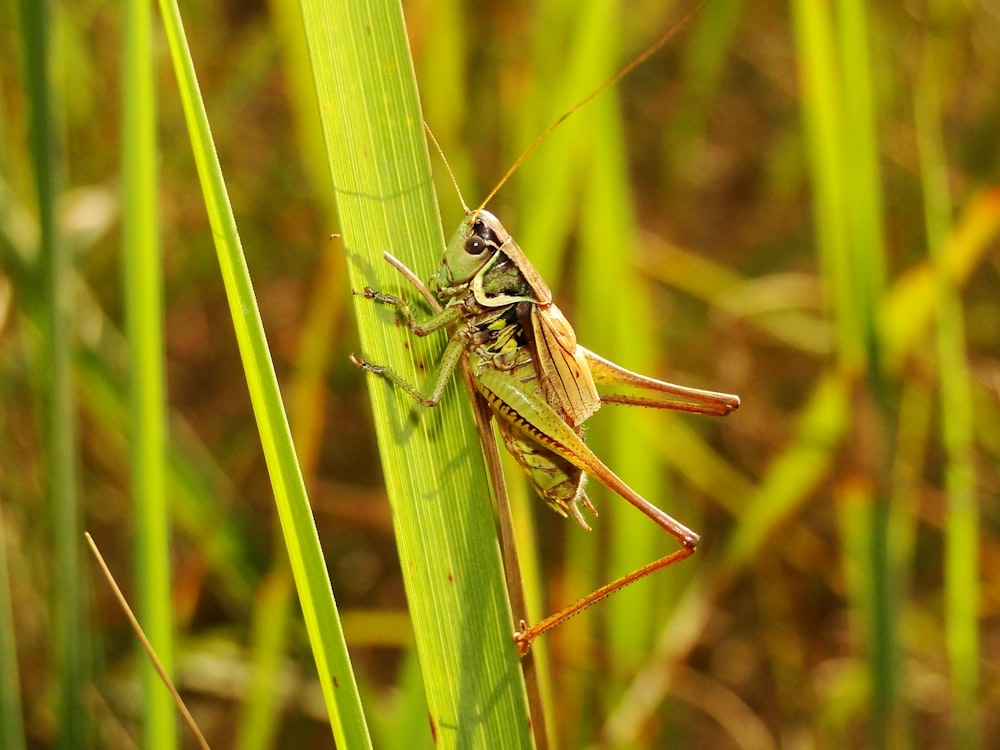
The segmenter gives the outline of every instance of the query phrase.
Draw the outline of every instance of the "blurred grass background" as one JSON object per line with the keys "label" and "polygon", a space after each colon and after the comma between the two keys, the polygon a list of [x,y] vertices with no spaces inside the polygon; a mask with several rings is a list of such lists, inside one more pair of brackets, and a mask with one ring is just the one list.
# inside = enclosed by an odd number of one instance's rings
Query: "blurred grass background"
{"label": "blurred grass background", "polygon": [[[698,555],[617,595],[544,638],[554,699],[548,719],[562,747],[988,747],[1000,737],[998,681],[997,498],[1000,493],[1000,320],[998,301],[1000,14],[994,3],[941,1],[882,8],[851,0],[836,3],[712,0],[659,54],[556,131],[490,204],[548,280],[584,345],[627,366],[685,384],[740,393],[744,406],[723,421],[608,407],[592,420],[589,442],[632,486],[704,536]],[[0,172],[0,685],[3,747],[129,747],[144,703],[134,639],[79,548],[82,528],[92,531],[128,590],[144,590],[159,573],[132,567],[140,508],[130,474],[137,439],[130,426],[121,210],[131,193],[123,176],[121,8],[87,0],[48,6],[2,0]],[[341,252],[325,239],[337,226],[297,6],[234,1],[184,5],[187,32],[279,377],[376,747],[432,745],[362,376],[345,358],[356,346]],[[267,476],[164,41],[156,25],[154,51],[158,115],[157,202],[163,269],[172,612],[178,682],[214,747],[326,747],[331,742],[306,635],[294,602]],[[686,10],[682,3],[523,3],[424,2],[404,3],[425,115],[474,205],[527,142]],[[535,515],[545,613],[668,548],[672,541],[592,483],[600,514],[589,536],[549,512],[509,473],[513,491]],[[446,233],[461,219],[452,188],[437,180]]]}

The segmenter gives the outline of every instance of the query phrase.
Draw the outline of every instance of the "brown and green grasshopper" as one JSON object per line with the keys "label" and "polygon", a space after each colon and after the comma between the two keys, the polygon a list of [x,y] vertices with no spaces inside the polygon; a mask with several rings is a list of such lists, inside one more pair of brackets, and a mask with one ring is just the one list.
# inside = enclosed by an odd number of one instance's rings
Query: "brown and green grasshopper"
{"label": "brown and green grasshopper", "polygon": [[[426,407],[436,406],[457,366],[465,357],[472,384],[495,418],[506,447],[523,469],[542,498],[562,516],[571,516],[585,529],[590,529],[579,507],[596,514],[583,489],[588,473],[644,513],[679,542],[682,547],[594,591],[571,606],[529,627],[522,621],[514,638],[523,657],[534,639],[586,607],[648,574],[691,556],[700,540],[697,534],[639,495],[597,457],[582,438],[583,423],[605,403],[635,405],[720,416],[740,407],[739,396],[676,385],[631,372],[581,347],[570,324],[553,302],[551,290],[498,219],[484,207],[530,153],[560,122],[633,70],[666,42],[696,11],[697,7],[572,109],[549,126],[525,150],[475,211],[464,206],[466,217],[448,243],[439,268],[426,287],[410,269],[386,252],[386,257],[422,294],[434,312],[429,318],[418,319],[406,299],[367,288],[357,294],[394,307],[415,335],[424,336],[449,327],[453,331],[442,355],[430,394],[426,395],[388,368],[352,355],[352,361],[366,371],[388,379]],[[597,385],[626,386],[647,396],[601,395]]]}
{"label": "brown and green grasshopper", "polygon": [[[453,328],[428,396],[389,369],[352,355],[352,359],[360,368],[389,380],[427,408],[435,406],[464,354],[476,389],[494,415],[506,447],[523,468],[540,496],[562,516],[572,516],[583,528],[590,530],[579,506],[597,514],[583,490],[587,473],[627,500],[680,542],[681,548],[601,588],[570,607],[528,628],[523,622],[514,637],[523,656],[535,638],[577,612],[634,581],[691,555],[700,541],[697,534],[637,494],[587,447],[582,437],[582,424],[605,403],[637,405],[722,416],[739,407],[739,396],[678,386],[629,371],[581,347],[569,323],[552,300],[552,292],[496,216],[481,208],[469,213],[449,242],[439,268],[428,284],[430,296],[440,304],[439,311],[421,321],[405,299],[367,288],[358,294],[394,307],[415,335],[424,336],[442,329]],[[597,384],[628,386],[646,392],[649,396],[601,396]],[[388,254],[387,258],[424,292],[412,272]]]}

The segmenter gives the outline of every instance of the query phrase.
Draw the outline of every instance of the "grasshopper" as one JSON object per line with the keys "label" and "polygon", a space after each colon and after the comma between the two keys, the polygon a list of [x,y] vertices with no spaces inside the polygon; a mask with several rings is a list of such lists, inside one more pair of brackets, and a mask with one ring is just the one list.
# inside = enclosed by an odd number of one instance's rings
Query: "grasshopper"
{"label": "grasshopper", "polygon": [[[634,491],[584,443],[583,423],[604,404],[638,405],[721,417],[740,407],[739,396],[680,386],[630,371],[578,345],[572,326],[553,301],[552,292],[502,223],[484,206],[531,151],[562,120],[643,61],[666,41],[672,29],[539,136],[475,211],[462,204],[467,215],[449,241],[439,267],[426,285],[399,261],[386,252],[386,257],[422,294],[434,312],[428,317],[418,317],[407,299],[367,287],[356,295],[392,306],[414,334],[421,337],[449,328],[451,332],[428,395],[383,365],[352,355],[351,360],[364,371],[387,379],[425,407],[436,407],[457,366],[465,359],[474,388],[496,420],[503,442],[545,502],[563,517],[571,517],[584,529],[591,530],[580,508],[597,515],[583,488],[588,474],[633,505],[678,541],[680,548],[600,588],[575,603],[532,626],[520,622],[514,638],[521,656],[526,655],[533,640],[574,614],[635,581],[693,555],[700,536]],[[642,395],[601,395],[598,385],[626,386]]]}

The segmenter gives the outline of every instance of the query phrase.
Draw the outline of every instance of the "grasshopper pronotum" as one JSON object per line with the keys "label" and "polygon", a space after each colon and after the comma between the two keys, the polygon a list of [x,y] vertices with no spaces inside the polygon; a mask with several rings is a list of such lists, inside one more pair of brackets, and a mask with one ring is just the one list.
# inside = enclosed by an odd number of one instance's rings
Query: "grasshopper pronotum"
{"label": "grasshopper pronotum", "polygon": [[[352,361],[366,371],[388,379],[424,406],[434,407],[464,355],[475,388],[495,418],[505,445],[527,474],[540,496],[560,514],[571,517],[589,531],[579,506],[595,512],[583,489],[588,473],[630,503],[674,537],[682,547],[602,587],[567,608],[530,627],[521,622],[514,638],[523,656],[534,639],[577,612],[638,579],[692,555],[699,541],[697,534],[639,495],[594,454],[582,439],[582,424],[605,403],[636,405],[720,416],[740,407],[739,396],[676,385],[631,372],[581,347],[571,326],[555,304],[549,288],[500,221],[484,207],[521,162],[560,121],[621,78],[659,48],[674,33],[675,25],[605,83],[537,137],[475,211],[464,205],[466,216],[448,243],[439,268],[426,286],[404,265],[387,253],[385,257],[415,285],[434,310],[432,316],[419,320],[405,299],[368,288],[356,294],[394,307],[413,333],[421,337],[442,329],[452,330],[428,396],[386,367],[352,355]],[[640,396],[600,395],[597,385],[623,385],[645,394]]]}

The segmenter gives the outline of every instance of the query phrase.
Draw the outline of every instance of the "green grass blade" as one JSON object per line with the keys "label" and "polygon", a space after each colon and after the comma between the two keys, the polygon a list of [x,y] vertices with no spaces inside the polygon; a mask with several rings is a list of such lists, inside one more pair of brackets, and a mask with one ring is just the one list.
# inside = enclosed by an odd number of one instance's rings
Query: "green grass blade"
{"label": "green grass blade", "polygon": [[0,746],[9,750],[23,750],[26,746],[22,713],[21,692],[19,682],[17,647],[8,570],[8,552],[5,529],[0,529]]}
{"label": "green grass blade", "polygon": [[26,83],[31,108],[30,133],[40,232],[41,288],[45,306],[42,325],[43,355],[41,397],[44,417],[48,482],[47,493],[52,512],[54,571],[52,612],[54,652],[59,672],[58,747],[85,748],[90,730],[84,703],[89,669],[85,652],[89,639],[84,617],[84,595],[81,577],[82,529],[78,499],[77,458],[77,429],[72,370],[72,249],[58,234],[54,205],[63,181],[62,147],[58,142],[56,91],[51,65],[50,39],[54,28],[54,13],[48,4],[27,1],[21,3]]}
{"label": "green grass blade", "polygon": [[945,451],[945,491],[948,499],[945,529],[945,613],[947,653],[950,667],[954,746],[972,749],[981,745],[978,699],[980,668],[979,612],[981,607],[979,517],[975,463],[972,377],[966,353],[965,327],[959,290],[948,274],[944,255],[951,232],[952,204],[949,187],[948,165],[941,130],[942,117],[935,43],[928,37],[918,84],[914,89],[916,130],[918,138],[928,247],[934,270],[937,311],[936,342],[940,385],[941,441]]}
{"label": "green grass blade", "polygon": [[866,350],[868,369],[876,395],[882,386],[878,381],[882,378],[879,331],[876,324],[877,306],[885,287],[885,267],[884,220],[874,95],[873,69],[867,5],[863,0],[851,0],[839,6],[837,47],[840,72],[840,96],[843,106],[844,130],[839,140],[845,172],[844,199],[854,291],[852,302],[857,311],[860,341]]}
{"label": "green grass blade", "polygon": [[[157,202],[157,157],[152,35],[152,6],[142,0],[131,0],[126,4],[123,61],[123,218],[124,290],[129,353],[131,422],[130,439],[132,487],[135,526],[134,549],[138,587],[138,617],[155,652],[168,675],[173,672],[173,614],[170,574],[170,523],[166,491],[166,413],[161,264]],[[144,695],[141,745],[151,748],[177,747],[176,707],[153,665],[141,658]]]}
{"label": "green grass blade", "polygon": [[[804,83],[803,109],[816,217],[816,235],[821,252],[824,285],[835,324],[837,361],[841,375],[850,381],[860,374],[867,375],[872,405],[869,409],[860,399],[852,427],[855,446],[863,436],[892,434],[877,312],[885,283],[882,205],[871,75],[867,13],[863,3],[843,2],[830,12],[814,2],[793,3],[798,52]],[[874,449],[864,460],[874,469],[861,471],[872,487],[871,522],[863,527],[871,535],[867,571],[862,578],[871,589],[861,600],[868,608],[869,661],[871,685],[871,718],[876,746],[889,746],[900,696],[897,620],[895,609],[896,581],[889,563],[890,556],[888,491],[882,478],[889,458],[881,440],[874,439]]]}
{"label": "green grass blade", "polygon": [[[858,327],[856,347],[863,352],[873,407],[860,420],[859,435],[876,429],[886,436],[893,434],[891,412],[877,312],[885,287],[885,256],[883,207],[877,145],[867,4],[853,0],[838,6],[838,48],[844,129],[839,146],[845,175],[843,203],[848,234],[848,260],[851,270],[851,297]],[[889,490],[883,478],[887,474],[881,467],[869,475],[872,491],[868,567],[864,580],[870,588],[867,598],[871,643],[869,659],[872,682],[872,713],[873,733],[880,746],[898,747],[904,733],[900,672],[900,639],[897,606],[898,572],[890,566],[890,519]],[[890,461],[887,451],[877,458],[883,467]]]}
{"label": "green grass blade", "polygon": [[[383,381],[369,383],[375,423],[433,729],[439,747],[525,747],[532,744],[523,681],[511,635],[512,630],[485,470],[470,405],[459,377],[435,410],[424,410]],[[342,226],[343,242],[353,288],[370,286],[414,295],[381,256],[389,249],[426,279],[439,260],[444,243],[431,184],[428,154],[400,4],[387,0],[316,2],[303,0],[303,10]],[[362,351],[371,361],[388,363],[410,382],[425,383],[440,351],[441,337],[421,342],[395,323],[393,313],[359,297],[356,308]]]}
{"label": "green grass blade", "polygon": [[255,599],[253,628],[250,643],[250,666],[252,674],[234,747],[240,750],[265,750],[273,746],[280,727],[280,702],[274,700],[274,686],[281,675],[285,644],[292,608],[289,601],[294,594],[291,575],[287,571],[288,564],[285,560],[284,566],[272,571],[259,587]]}
{"label": "green grass blade", "polygon": [[280,518],[328,712],[338,747],[363,748],[371,744],[319,541],[291,437],[267,343],[217,157],[176,3],[163,0],[160,5],[207,207],[247,380]]}
{"label": "green grass blade", "polygon": [[[336,253],[326,253],[316,259],[306,317],[297,336],[298,345],[292,374],[285,389],[292,434],[306,487],[315,487],[317,464],[325,435],[326,404],[329,396],[328,376],[343,318],[348,308],[348,297],[342,294],[347,271],[342,257]],[[273,686],[281,678],[294,594],[291,569],[285,555],[277,555],[256,597],[250,658],[253,663],[251,687],[242,707],[243,715],[235,746],[241,750],[270,748],[281,725],[284,706],[273,700]],[[319,206],[328,226],[333,226],[336,212],[333,188],[323,158],[324,143],[300,5],[282,0],[270,0],[269,11],[282,53],[282,72],[287,88],[300,163],[308,179],[302,190]]]}
{"label": "green grass blade", "polygon": [[863,353],[859,333],[859,312],[852,295],[856,290],[853,283],[845,199],[845,166],[842,162],[841,139],[844,117],[836,53],[834,48],[835,32],[831,11],[825,6],[805,0],[797,0],[792,6],[803,92],[802,109],[813,195],[816,242],[819,250],[826,305],[834,317],[840,368],[849,373],[863,370]]}

